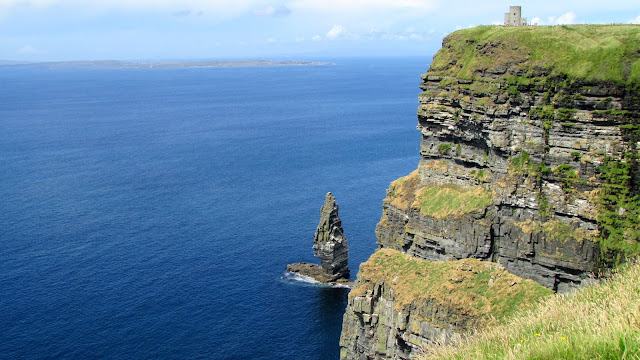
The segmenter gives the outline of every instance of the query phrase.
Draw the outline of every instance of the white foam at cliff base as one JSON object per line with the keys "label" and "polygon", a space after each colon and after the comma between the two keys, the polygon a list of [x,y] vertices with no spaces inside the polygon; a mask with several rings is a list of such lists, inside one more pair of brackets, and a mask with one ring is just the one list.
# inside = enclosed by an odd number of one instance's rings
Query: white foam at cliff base
{"label": "white foam at cliff base", "polygon": [[320,282],[311,277],[290,272],[285,272],[285,273],[281,278],[281,279],[293,282],[298,282],[302,283],[313,284],[322,285]]}
{"label": "white foam at cliff base", "polygon": [[295,273],[289,272],[285,272],[281,279],[288,282],[309,285],[324,287],[339,288],[343,288],[350,289],[349,285],[337,283],[322,283],[318,281],[311,277]]}

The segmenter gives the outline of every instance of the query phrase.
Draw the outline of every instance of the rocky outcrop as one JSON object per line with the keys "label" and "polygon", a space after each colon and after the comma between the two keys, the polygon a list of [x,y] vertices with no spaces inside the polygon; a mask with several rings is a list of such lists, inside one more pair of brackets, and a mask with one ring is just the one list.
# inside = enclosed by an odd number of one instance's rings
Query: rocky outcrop
{"label": "rocky outcrop", "polygon": [[[603,169],[608,162],[627,164],[626,154],[637,146],[629,132],[640,116],[637,89],[627,83],[559,75],[554,67],[546,68],[530,58],[537,50],[518,45],[510,38],[491,38],[480,41],[463,33],[450,36],[445,40],[430,69],[422,78],[418,123],[421,134],[421,159],[417,172],[392,184],[383,205],[383,217],[376,230],[379,247],[399,250],[423,259],[440,260],[475,258],[497,262],[516,275],[532,279],[553,290],[565,292],[591,281],[601,262],[599,238],[602,231],[603,188],[611,184]],[[624,213],[627,209],[618,210],[618,204],[608,204],[616,211]],[[630,191],[637,192],[637,188],[627,181]]]}
{"label": "rocky outcrop", "polygon": [[321,218],[314,236],[314,256],[320,259],[324,272],[336,278],[348,278],[350,273],[348,265],[348,257],[349,253],[347,239],[344,234],[338,212],[338,206],[333,195],[327,192],[325,202],[321,209]]}
{"label": "rocky outcrop", "polygon": [[380,250],[361,266],[344,318],[341,345],[341,359],[411,359],[436,342],[452,342],[473,328],[486,325],[489,317],[509,313],[509,306],[525,307],[543,294],[533,288],[517,293],[525,280],[547,291],[567,292],[594,281],[599,270],[629,256],[640,255],[640,168],[638,164],[640,143],[640,64],[638,52],[625,50],[640,48],[639,28],[630,26],[579,26],[510,28],[485,26],[459,31],[446,37],[428,72],[422,76],[418,124],[421,133],[420,162],[414,172],[392,183],[383,202],[383,215],[375,230]]}
{"label": "rocky outcrop", "polygon": [[315,233],[313,247],[315,256],[321,260],[321,266],[309,263],[296,263],[287,265],[287,271],[310,277],[322,283],[330,283],[335,282],[348,283],[350,272],[348,265],[348,259],[349,253],[347,239],[344,233],[338,213],[338,206],[333,195],[330,192],[326,194],[325,202],[321,208],[321,216],[320,221]]}
{"label": "rocky outcrop", "polygon": [[[413,359],[424,352],[429,345],[456,342],[468,329],[486,324],[509,315],[518,310],[526,307],[553,292],[529,280],[524,280],[508,273],[498,264],[471,259],[448,262],[429,262],[389,249],[381,249],[361,266],[355,288],[350,292],[341,335],[341,359],[360,360],[383,359]],[[519,303],[512,302],[513,298],[523,299]]]}

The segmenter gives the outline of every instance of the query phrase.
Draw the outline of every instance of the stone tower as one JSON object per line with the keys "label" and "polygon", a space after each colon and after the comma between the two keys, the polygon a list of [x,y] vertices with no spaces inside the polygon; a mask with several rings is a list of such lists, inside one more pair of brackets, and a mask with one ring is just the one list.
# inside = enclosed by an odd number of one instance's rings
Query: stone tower
{"label": "stone tower", "polygon": [[510,6],[509,12],[504,14],[504,26],[523,26],[527,25],[527,18],[522,18],[521,13],[521,6]]}

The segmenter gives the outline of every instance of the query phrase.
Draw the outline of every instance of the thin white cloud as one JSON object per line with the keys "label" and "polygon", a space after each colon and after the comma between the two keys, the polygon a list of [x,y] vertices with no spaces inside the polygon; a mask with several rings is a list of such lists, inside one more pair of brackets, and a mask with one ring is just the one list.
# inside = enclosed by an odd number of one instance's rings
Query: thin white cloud
{"label": "thin white cloud", "polygon": [[571,11],[568,11],[559,16],[548,16],[546,21],[537,16],[531,19],[529,23],[536,25],[562,25],[575,24],[577,16],[575,12]]}
{"label": "thin white cloud", "polygon": [[399,12],[410,12],[417,15],[431,12],[439,1],[435,0],[337,0],[326,0],[322,1],[312,0],[293,0],[290,4],[290,8],[324,12],[326,13],[355,14],[366,14],[378,12],[386,12],[390,11]]}
{"label": "thin white cloud", "polygon": [[263,16],[279,17],[286,16],[290,15],[292,11],[288,8],[284,5],[277,7],[277,8],[273,6],[268,6],[263,8],[257,9],[253,11],[254,15]]}
{"label": "thin white cloud", "polygon": [[176,11],[171,13],[172,16],[179,17],[196,16],[200,16],[204,15],[204,12],[202,11],[180,10],[182,11]]}
{"label": "thin white cloud", "polygon": [[39,8],[48,6],[62,1],[58,0],[0,0],[0,7],[9,7],[17,5],[21,5],[25,4],[31,6]]}
{"label": "thin white cloud", "polygon": [[[379,40],[390,41],[423,41],[434,36],[434,32],[421,32],[417,31],[409,32],[410,31],[392,32],[380,31],[376,29],[371,29],[369,32],[359,36],[360,37],[349,34],[348,39],[357,39],[375,41]],[[405,30],[416,30],[413,28],[408,28]]]}
{"label": "thin white cloud", "polygon": [[[21,7],[39,9],[53,6],[71,9],[75,12],[92,14],[111,11],[123,11],[166,12],[179,16],[203,14],[218,18],[225,18],[242,14],[257,9],[266,9],[273,0],[236,0],[232,1],[214,0],[93,0],[89,1],[85,0],[0,0],[0,10],[4,9],[5,13],[10,12],[12,8]],[[287,11],[282,8],[272,8],[273,15],[280,15]]]}
{"label": "thin white cloud", "polygon": [[321,41],[322,39],[323,38],[319,35],[315,35],[312,37],[312,41]]}
{"label": "thin white cloud", "polygon": [[570,11],[563,14],[559,17],[555,23],[558,25],[570,24],[574,24],[575,23],[576,15],[574,12]]}
{"label": "thin white cloud", "polygon": [[23,55],[30,55],[37,54],[39,51],[35,48],[30,45],[26,45],[17,50],[17,53]]}
{"label": "thin white cloud", "polygon": [[628,21],[631,24],[640,24],[640,15],[639,15],[634,19],[632,19]]}
{"label": "thin white cloud", "polygon": [[327,32],[326,37],[329,39],[335,39],[339,37],[340,35],[344,33],[344,29],[343,26],[339,25],[335,25]]}

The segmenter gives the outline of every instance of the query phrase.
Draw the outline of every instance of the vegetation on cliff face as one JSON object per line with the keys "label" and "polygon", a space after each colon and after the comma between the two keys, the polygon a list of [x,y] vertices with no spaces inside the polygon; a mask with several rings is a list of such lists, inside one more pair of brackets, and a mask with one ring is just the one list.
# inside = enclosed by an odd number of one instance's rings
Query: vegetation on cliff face
{"label": "vegetation on cliff face", "polygon": [[380,249],[366,262],[361,265],[359,277],[367,281],[351,291],[349,297],[355,297],[366,291],[368,286],[383,282],[392,287],[395,297],[394,309],[398,311],[407,305],[425,300],[435,300],[443,306],[470,317],[478,319],[483,323],[502,319],[537,302],[540,298],[551,295],[552,291],[543,287],[531,280],[525,280],[509,273],[495,263],[483,262],[476,259],[467,259],[456,261],[432,262],[418,259],[392,249]]}
{"label": "vegetation on cliff face", "polygon": [[583,359],[640,359],[640,264],[629,265],[610,280],[568,295],[559,295],[544,300],[532,310],[514,315],[503,324],[483,330],[470,337],[458,347],[445,347],[426,350],[434,353],[428,359]]}
{"label": "vegetation on cliff face", "polygon": [[418,196],[420,208],[423,214],[427,216],[431,216],[440,219],[444,219],[452,216],[455,217],[485,208],[492,203],[492,194],[480,185],[471,187],[451,184],[438,185],[428,186],[421,188]]}
{"label": "vegetation on cliff face", "polygon": [[[577,199],[593,208],[584,218],[597,222],[599,236],[588,236],[596,241],[601,253],[598,260],[600,267],[611,267],[640,254],[640,166],[638,148],[640,139],[640,25],[576,25],[566,26],[506,27],[482,26],[455,32],[445,38],[442,49],[435,56],[428,73],[424,75],[423,92],[420,96],[421,107],[417,113],[425,124],[446,122],[451,116],[458,130],[508,118],[511,124],[529,132],[512,136],[524,136],[526,141],[499,149],[510,154],[508,169],[511,175],[528,177],[537,195],[538,214],[543,222],[554,220],[558,197],[554,199],[549,186],[560,185],[565,199]],[[458,147],[457,156],[466,154],[465,148],[446,132],[444,139],[430,140],[443,156],[453,156],[449,148]],[[607,126],[610,136],[607,140],[597,133]],[[542,130],[542,137],[536,135],[537,129]],[[516,121],[530,125],[520,127]]]}
{"label": "vegetation on cliff face", "polygon": [[390,202],[395,207],[408,210],[415,200],[415,192],[419,184],[419,179],[418,170],[414,170],[411,174],[396,180],[391,183],[389,191],[385,200]]}
{"label": "vegetation on cliff face", "polygon": [[[465,186],[449,184],[439,184],[423,186],[419,186],[419,175],[417,170],[408,175],[392,182],[386,200],[396,207],[407,210],[411,207],[419,209],[423,215],[442,219],[459,216],[483,209],[491,205],[493,197],[491,192],[487,190],[482,186]],[[484,177],[475,173],[476,177]],[[440,165],[433,164],[432,167]]]}
{"label": "vegetation on cliff face", "polygon": [[600,239],[604,261],[611,265],[616,265],[626,257],[637,256],[640,252],[640,200],[637,194],[630,192],[630,184],[631,180],[629,164],[625,162],[613,161],[607,158],[599,170],[604,181],[603,186],[599,194],[600,206],[598,217],[598,221],[602,229],[602,235]]}
{"label": "vegetation on cliff face", "polygon": [[[391,358],[410,359],[433,343],[451,343],[472,329],[509,321],[509,325],[480,334],[480,343],[471,342],[449,358],[511,359],[586,358],[640,358],[640,280],[637,269],[630,280],[610,282],[569,297],[558,296],[540,306],[539,312],[523,316],[523,308],[554,290],[562,294],[593,284],[601,267],[613,267],[640,254],[640,34],[640,26],[628,25],[539,27],[480,27],[458,31],[446,37],[420,87],[418,114],[421,160],[417,171],[392,183],[384,202],[382,218],[375,231],[381,249],[361,266],[357,287],[351,292],[345,322],[348,334],[341,341],[345,359]],[[531,287],[515,275],[533,280]],[[439,350],[444,359],[453,350]],[[505,269],[488,261],[498,261]]]}
{"label": "vegetation on cliff face", "polygon": [[640,47],[640,25],[573,25],[563,26],[508,27],[481,26],[455,32],[446,38],[443,46],[447,51],[434,59],[431,66],[430,75],[448,76],[465,79],[470,79],[484,70],[497,71],[514,66],[529,77],[544,76],[558,76],[589,81],[609,81],[621,84],[640,81],[640,55],[637,51]]}

